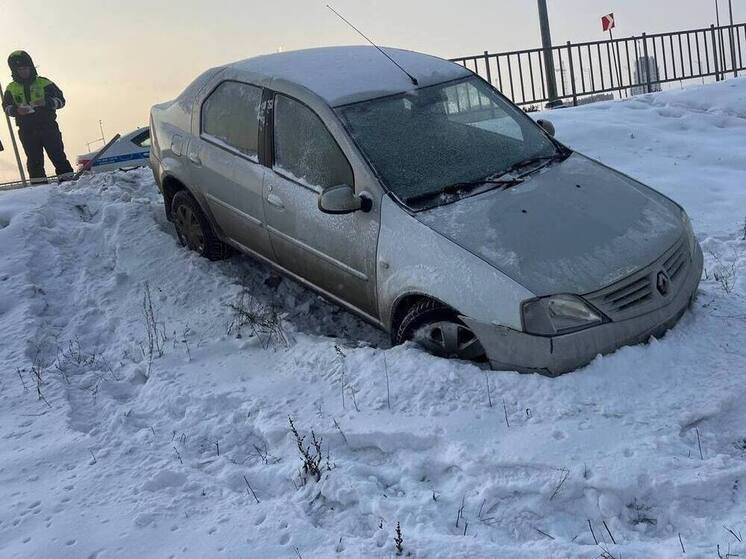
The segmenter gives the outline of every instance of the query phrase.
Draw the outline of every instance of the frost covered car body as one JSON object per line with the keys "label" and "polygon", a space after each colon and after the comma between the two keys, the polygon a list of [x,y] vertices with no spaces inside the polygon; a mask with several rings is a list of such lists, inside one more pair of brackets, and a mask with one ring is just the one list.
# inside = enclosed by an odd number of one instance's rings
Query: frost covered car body
{"label": "frost covered car body", "polygon": [[434,57],[396,49],[385,50],[406,73],[372,47],[336,47],[261,56],[208,70],[174,100],[151,109],[151,165],[181,242],[213,260],[227,255],[227,245],[256,257],[390,332],[395,343],[413,339],[438,355],[488,360],[494,368],[559,374],[584,364],[598,355],[661,333],[677,321],[695,294],[702,270],[702,255],[683,209],[666,197],[628,177],[563,146],[552,137],[549,123],[537,124],[483,80],[461,66]]}
{"label": "frost covered car body", "polygon": [[[118,140],[98,159],[92,165],[90,171],[95,172],[111,171],[122,169],[130,169],[149,165],[150,143],[150,133],[148,127],[141,127],[123,136]],[[80,169],[94,158],[97,152],[93,152],[78,156],[77,163]]]}

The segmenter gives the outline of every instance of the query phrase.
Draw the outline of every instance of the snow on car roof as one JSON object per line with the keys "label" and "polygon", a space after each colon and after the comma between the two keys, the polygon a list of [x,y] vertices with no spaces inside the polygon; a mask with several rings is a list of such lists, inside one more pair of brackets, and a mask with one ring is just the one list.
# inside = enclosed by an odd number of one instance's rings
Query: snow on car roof
{"label": "snow on car roof", "polygon": [[407,76],[373,46],[343,46],[318,48],[265,55],[239,61],[229,65],[236,70],[250,72],[299,84],[320,96],[332,107],[412,90],[417,88],[467,76],[472,73],[460,65],[433,56],[406,50],[384,47],[384,51],[420,83],[416,87]]}

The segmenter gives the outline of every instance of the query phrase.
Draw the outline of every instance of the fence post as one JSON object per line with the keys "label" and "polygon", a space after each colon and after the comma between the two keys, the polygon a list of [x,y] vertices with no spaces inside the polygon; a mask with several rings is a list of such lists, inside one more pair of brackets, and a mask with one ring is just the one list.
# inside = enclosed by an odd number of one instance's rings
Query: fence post
{"label": "fence post", "polygon": [[[11,143],[14,153],[20,176],[22,184],[23,184],[24,188],[27,184],[25,173],[22,164],[13,128],[9,115],[5,113],[9,134],[11,139]],[[0,97],[4,96],[4,90],[1,83],[0,86]]]}
{"label": "fence post", "polygon": [[719,64],[719,56],[720,54],[718,46],[717,38],[715,32],[715,27],[712,23],[710,27],[711,33],[714,58],[714,64],[716,81],[720,81]]}
{"label": "fence post", "polygon": [[547,87],[548,99],[547,108],[552,108],[562,104],[558,97],[552,46],[551,34],[549,24],[546,0],[538,0],[538,6],[542,44],[542,49],[544,60],[545,76]]}
{"label": "fence post", "polygon": [[577,102],[576,87],[574,70],[572,54],[571,45],[571,41],[567,41],[568,62],[570,69],[571,90],[572,92],[573,106],[577,106]]}
{"label": "fence post", "polygon": [[729,38],[731,53],[732,66],[734,77],[738,77],[738,69],[737,71],[738,65],[736,59],[736,53],[734,37],[734,28],[732,24],[729,28]]}
{"label": "fence post", "polygon": [[486,69],[486,78],[488,82],[491,86],[492,85],[491,72],[488,51],[484,50],[484,58]]}
{"label": "fence post", "polygon": [[732,0],[729,0],[729,36],[731,51],[732,64],[734,75],[734,77],[738,77],[737,65],[736,60],[736,54],[734,40],[734,24],[732,4]]}
{"label": "fence post", "polygon": [[[651,93],[651,75],[650,60],[648,52],[646,33],[642,32],[643,48],[643,54],[645,62],[646,84],[646,93]],[[683,68],[683,60],[682,62],[682,70]]]}

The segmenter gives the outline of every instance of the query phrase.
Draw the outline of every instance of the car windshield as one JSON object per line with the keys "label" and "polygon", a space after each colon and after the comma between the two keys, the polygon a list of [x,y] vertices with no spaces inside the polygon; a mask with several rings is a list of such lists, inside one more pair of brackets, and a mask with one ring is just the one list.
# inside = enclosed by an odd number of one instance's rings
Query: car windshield
{"label": "car windshield", "polygon": [[410,205],[415,201],[437,198],[439,193],[455,194],[454,186],[478,183],[483,179],[494,179],[525,162],[547,161],[558,154],[557,146],[522,111],[504,100],[487,84],[476,76],[423,88],[408,93],[339,107],[337,111],[357,144],[387,187],[401,200]]}

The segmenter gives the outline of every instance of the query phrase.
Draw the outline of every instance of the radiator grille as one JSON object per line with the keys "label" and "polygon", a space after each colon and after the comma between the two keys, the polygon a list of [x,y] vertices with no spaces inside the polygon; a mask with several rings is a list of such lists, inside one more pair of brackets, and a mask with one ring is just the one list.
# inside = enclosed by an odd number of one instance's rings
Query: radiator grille
{"label": "radiator grille", "polygon": [[621,320],[643,314],[666,304],[669,297],[664,296],[658,292],[656,285],[658,273],[664,271],[670,281],[669,290],[669,296],[677,292],[685,277],[691,259],[686,238],[682,238],[656,261],[645,268],[601,290],[585,295],[584,298],[613,320]]}

